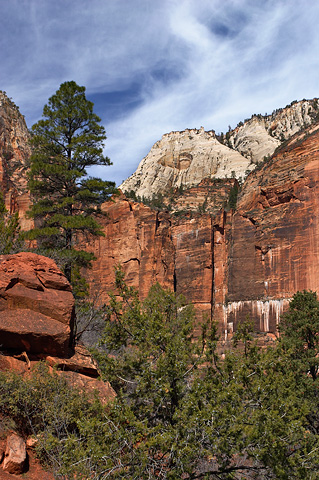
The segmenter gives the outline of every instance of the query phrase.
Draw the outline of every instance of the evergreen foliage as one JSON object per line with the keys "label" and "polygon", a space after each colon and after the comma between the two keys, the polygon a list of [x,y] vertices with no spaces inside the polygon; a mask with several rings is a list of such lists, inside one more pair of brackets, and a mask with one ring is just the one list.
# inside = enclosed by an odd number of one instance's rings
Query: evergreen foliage
{"label": "evergreen foliage", "polygon": [[114,191],[114,183],[87,176],[87,168],[96,165],[110,165],[110,161],[103,153],[104,141],[106,137],[104,127],[99,124],[100,119],[93,111],[93,103],[87,100],[85,94],[85,87],[79,86],[73,81],[62,83],[59,89],[48,101],[43,110],[43,118],[33,126],[31,143],[33,148],[29,176],[29,187],[34,199],[34,203],[29,213],[35,219],[36,227],[27,235],[31,239],[36,239],[40,249],[44,254],[56,256],[64,266],[64,270],[68,280],[72,281],[72,266],[88,266],[94,255],[77,248],[77,243],[80,239],[103,235],[96,218],[101,212],[100,206]]}
{"label": "evergreen foliage", "polygon": [[228,203],[226,207],[227,208],[231,210],[235,210],[237,205],[237,200],[239,192],[239,185],[236,181],[233,186],[231,188],[229,194]]}
{"label": "evergreen foliage", "polygon": [[319,303],[316,292],[308,291],[303,291],[295,294],[289,306],[289,311],[282,317],[279,328],[282,335],[281,343],[284,349],[292,353],[292,357],[295,368],[301,368],[312,375],[313,380],[316,380],[319,367]]}
{"label": "evergreen foliage", "polygon": [[123,401],[129,401],[135,415],[142,420],[148,418],[151,424],[157,425],[160,419],[164,425],[172,425],[174,421],[174,414],[187,389],[187,383],[192,372],[203,353],[204,343],[193,342],[194,320],[194,314],[192,306],[186,305],[182,297],[176,298],[174,294],[163,289],[158,283],[152,287],[147,298],[143,303],[139,302],[137,291],[125,284],[122,270],[116,270],[116,283],[121,301],[112,295],[110,304],[107,308],[105,330],[100,344],[104,344],[113,355],[97,354],[102,370]]}
{"label": "evergreen foliage", "polygon": [[217,351],[218,336],[215,324],[204,325],[201,336],[193,338],[193,313],[170,293],[155,284],[145,302],[140,302],[135,291],[125,285],[120,269],[117,273],[118,297],[111,298],[103,340],[109,351],[97,355],[102,370],[117,391],[117,405],[128,416],[129,444],[129,456],[124,452],[121,458],[122,466],[112,478],[213,479],[274,479],[287,480],[293,478],[316,479],[319,464],[317,420],[318,394],[313,382],[302,369],[295,371],[291,350],[284,350],[280,341],[274,348],[261,350],[254,341],[252,323],[248,320],[240,326],[233,340],[233,347],[222,362]]}
{"label": "evergreen foliage", "polygon": [[[118,290],[105,310],[106,323],[102,343],[105,347],[96,352],[103,374],[116,390],[118,398],[104,406],[96,399],[90,399],[72,389],[56,374],[50,375],[46,366],[41,363],[32,376],[25,379],[11,373],[0,373],[0,416],[3,423],[8,417],[22,433],[37,435],[37,451],[41,458],[54,469],[56,478],[68,480],[75,479],[182,480],[291,480],[314,480],[318,478],[319,464],[319,400],[317,380],[309,374],[309,358],[298,353],[301,344],[312,349],[298,333],[309,332],[303,328],[305,318],[311,318],[318,307],[314,292],[301,292],[295,295],[282,327],[282,337],[274,347],[261,349],[257,345],[250,320],[245,321],[238,329],[231,348],[222,360],[218,352],[218,337],[215,323],[205,323],[199,336],[193,337],[194,318],[192,309],[186,306],[182,299],[155,284],[145,301],[140,301],[135,290],[125,284],[122,271],[118,270],[116,276]],[[293,363],[297,353],[299,363]],[[313,332],[318,335],[318,328],[314,327]]]}

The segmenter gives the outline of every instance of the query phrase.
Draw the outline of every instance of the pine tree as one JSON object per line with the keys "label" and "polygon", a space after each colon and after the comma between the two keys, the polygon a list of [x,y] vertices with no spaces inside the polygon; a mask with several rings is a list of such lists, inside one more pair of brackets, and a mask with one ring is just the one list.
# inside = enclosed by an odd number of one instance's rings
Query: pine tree
{"label": "pine tree", "polygon": [[[105,328],[101,343],[105,349],[95,352],[103,377],[110,381],[117,395],[102,425],[111,425],[112,433],[106,442],[106,433],[98,444],[103,445],[103,474],[113,479],[146,480],[153,478],[164,480],[186,479],[191,480],[218,480],[269,479],[278,480],[299,479],[316,480],[319,469],[319,396],[316,382],[292,362],[292,350],[285,351],[279,341],[268,349],[259,347],[249,318],[239,326],[232,343],[221,358],[219,351],[222,345],[219,341],[216,323],[204,322],[202,335],[193,337],[195,317],[193,311],[171,292],[164,290],[157,284],[153,286],[144,302],[139,300],[137,292],[125,284],[122,270],[117,270],[116,275],[117,295],[111,295],[109,304],[105,309]],[[94,424],[94,432],[101,431]]]}
{"label": "pine tree", "polygon": [[31,143],[33,148],[29,176],[29,187],[34,199],[33,205],[29,213],[35,220],[36,227],[29,234],[29,239],[37,239],[38,246],[44,254],[57,256],[57,252],[67,278],[71,281],[73,267],[88,266],[95,256],[77,247],[79,239],[103,235],[96,218],[101,214],[101,205],[115,190],[115,183],[87,176],[87,168],[96,165],[111,165],[110,159],[103,155],[104,141],[106,137],[104,127],[99,124],[101,120],[93,111],[93,103],[87,100],[85,94],[85,87],[79,86],[73,81],[62,83],[59,89],[48,101],[43,110],[43,118],[33,126]]}
{"label": "pine tree", "polygon": [[289,305],[289,310],[282,316],[279,328],[281,335],[281,343],[284,349],[291,352],[292,361],[296,370],[299,368],[309,373],[314,381],[317,379],[319,368],[319,360],[318,356],[319,352],[319,303],[316,292],[304,290],[296,293]]}

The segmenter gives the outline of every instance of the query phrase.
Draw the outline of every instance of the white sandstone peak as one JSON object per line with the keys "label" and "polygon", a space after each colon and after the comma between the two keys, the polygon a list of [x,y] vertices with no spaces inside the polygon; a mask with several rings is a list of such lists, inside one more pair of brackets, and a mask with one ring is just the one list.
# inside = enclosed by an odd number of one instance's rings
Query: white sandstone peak
{"label": "white sandstone peak", "polygon": [[222,144],[218,141],[213,131],[205,131],[203,127],[199,129],[190,129],[180,132],[173,132],[163,135],[162,139],[154,144],[148,155],[142,160],[134,174],[121,184],[120,188],[124,191],[134,190],[137,196],[149,198],[155,193],[164,193],[172,188],[195,185],[205,178],[224,178],[229,177],[244,178],[251,162],[241,154]]}
{"label": "white sandstone peak", "polygon": [[278,109],[270,115],[253,115],[250,119],[240,123],[236,128],[217,138],[213,130],[205,131],[203,127],[199,129],[187,129],[181,132],[175,131],[163,135],[161,140],[155,143],[148,154],[140,163],[135,173],[122,183],[120,187],[124,192],[133,190],[137,196],[149,198],[158,193],[164,194],[170,190],[182,185],[187,187],[199,184],[205,178],[225,178],[233,177],[244,180],[248,173],[255,168],[255,164],[272,155],[278,146],[297,132],[319,120],[319,104],[318,99],[295,101],[284,108]]}

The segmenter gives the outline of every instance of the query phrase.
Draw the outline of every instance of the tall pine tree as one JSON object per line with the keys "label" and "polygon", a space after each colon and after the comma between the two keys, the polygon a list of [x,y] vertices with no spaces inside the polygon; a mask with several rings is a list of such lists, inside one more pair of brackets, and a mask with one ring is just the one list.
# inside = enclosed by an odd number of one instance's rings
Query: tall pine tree
{"label": "tall pine tree", "polygon": [[101,120],[93,111],[93,103],[87,100],[85,94],[85,87],[77,85],[73,80],[62,84],[55,94],[49,99],[43,110],[43,118],[33,126],[31,143],[33,148],[29,176],[29,187],[34,199],[34,203],[29,213],[35,220],[36,227],[29,233],[29,238],[36,239],[40,249],[49,255],[57,251],[67,277],[71,281],[73,272],[81,266],[88,266],[94,256],[78,247],[78,241],[85,236],[93,236],[103,235],[96,219],[101,212],[101,205],[115,190],[115,183],[87,176],[87,168],[96,165],[111,165],[110,159],[102,154],[106,136],[104,127],[99,124]]}

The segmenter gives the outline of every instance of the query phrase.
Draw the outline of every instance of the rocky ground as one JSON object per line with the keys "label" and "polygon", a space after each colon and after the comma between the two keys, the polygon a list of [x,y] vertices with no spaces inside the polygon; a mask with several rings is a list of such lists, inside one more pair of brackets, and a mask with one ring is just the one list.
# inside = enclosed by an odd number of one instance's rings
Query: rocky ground
{"label": "rocky ground", "polygon": [[[89,395],[97,391],[102,402],[106,403],[115,397],[115,393],[109,383],[98,380],[99,374],[98,367],[84,346],[73,346],[74,308],[74,299],[70,285],[53,260],[31,253],[24,252],[14,255],[0,256],[0,337],[1,341],[0,364],[0,371],[10,371],[22,376],[30,376],[34,367],[41,361],[46,361],[51,370],[57,368],[59,375],[65,378],[70,385],[84,391]],[[38,479],[51,480],[54,476],[43,471],[35,455],[33,438],[23,438],[6,426],[6,422],[0,418],[0,479],[8,479],[21,474],[28,480]]]}

